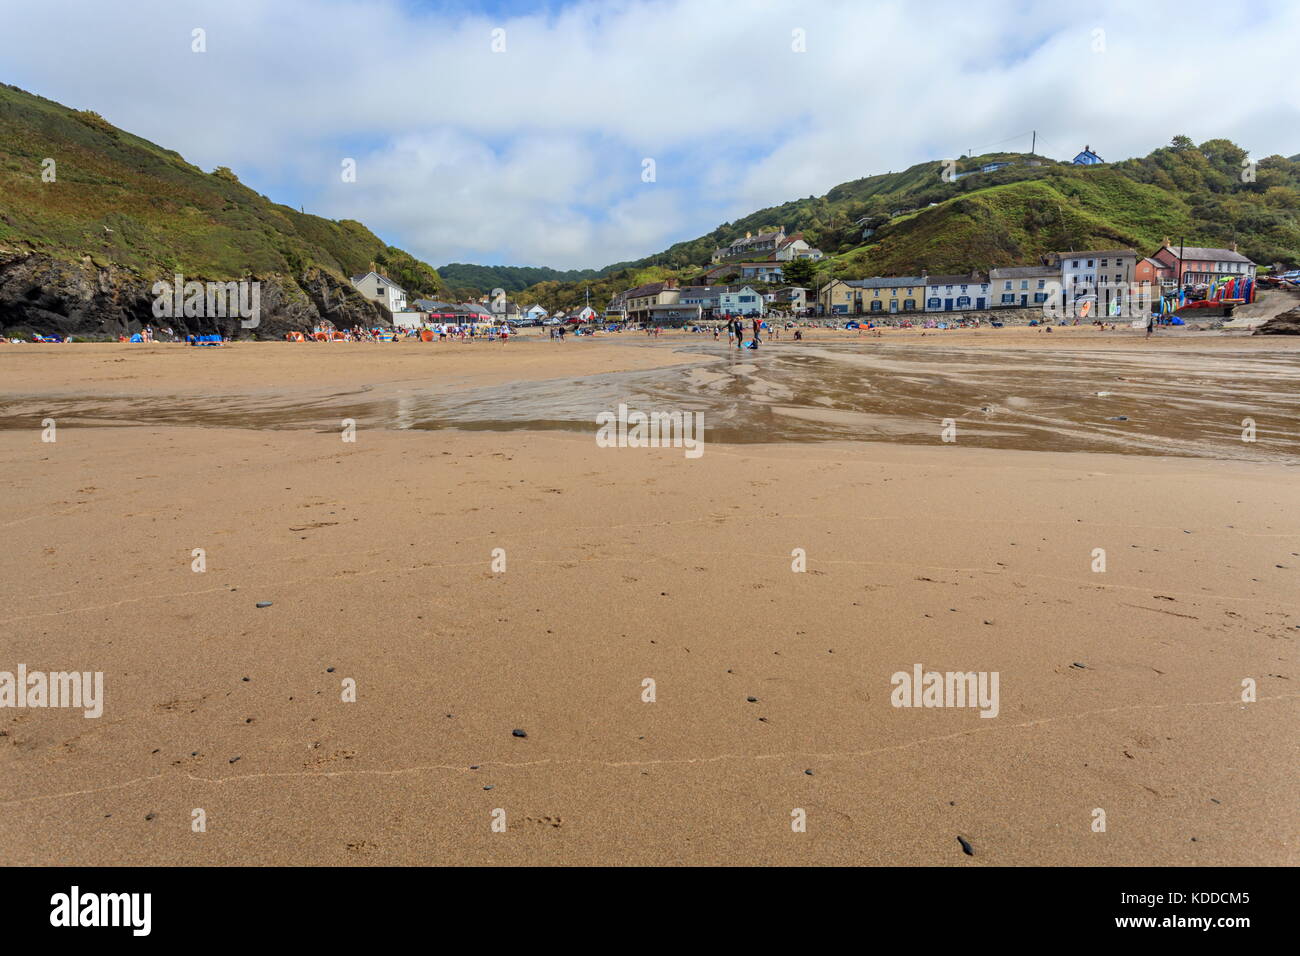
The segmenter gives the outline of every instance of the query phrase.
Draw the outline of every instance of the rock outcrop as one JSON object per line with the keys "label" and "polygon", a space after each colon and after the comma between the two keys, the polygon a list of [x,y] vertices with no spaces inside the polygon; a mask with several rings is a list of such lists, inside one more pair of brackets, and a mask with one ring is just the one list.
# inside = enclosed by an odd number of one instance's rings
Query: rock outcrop
{"label": "rock outcrop", "polygon": [[[192,315],[155,316],[155,282],[174,283],[173,275],[146,276],[86,257],[76,264],[33,252],[0,252],[0,334],[27,337],[33,333],[69,335],[87,339],[114,338],[140,330],[145,325],[168,327],[181,335],[221,333],[233,337],[279,339],[288,331],[307,331],[325,319],[339,328],[389,326],[392,319],[386,310],[358,294],[350,283],[314,266],[295,276],[277,274],[240,277],[258,284],[258,326],[244,329],[238,315]],[[186,276],[185,281],[230,281],[230,277]]]}
{"label": "rock outcrop", "polygon": [[1282,334],[1295,334],[1300,335],[1300,306],[1272,317],[1257,327],[1254,332],[1255,335]]}

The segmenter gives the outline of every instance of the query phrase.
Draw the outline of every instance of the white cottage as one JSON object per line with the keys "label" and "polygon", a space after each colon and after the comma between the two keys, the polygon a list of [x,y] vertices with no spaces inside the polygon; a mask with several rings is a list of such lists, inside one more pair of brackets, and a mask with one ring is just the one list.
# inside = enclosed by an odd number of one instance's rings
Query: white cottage
{"label": "white cottage", "polygon": [[407,310],[407,296],[406,291],[386,277],[372,271],[363,275],[350,277],[352,284],[365,298],[383,305],[391,314]]}

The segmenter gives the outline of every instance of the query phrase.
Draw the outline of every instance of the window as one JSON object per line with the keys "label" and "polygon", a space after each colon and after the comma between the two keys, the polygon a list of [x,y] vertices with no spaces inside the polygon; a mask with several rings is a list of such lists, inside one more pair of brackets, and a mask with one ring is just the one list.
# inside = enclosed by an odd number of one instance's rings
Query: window
{"label": "window", "polygon": [[1034,294],[1034,300],[1035,304],[1039,304],[1045,301],[1048,297],[1046,293],[1042,292],[1039,292]]}
{"label": "window", "polygon": [[1087,261],[1087,267],[1089,268],[1093,268],[1094,266],[1094,260],[1090,259],[1088,260]]}
{"label": "window", "polygon": [[1015,303],[1015,294],[1002,294],[1002,303],[1007,305],[1011,305]]}
{"label": "window", "polygon": [[1072,262],[1072,268],[1076,268],[1076,270],[1079,266],[1079,260],[1075,260],[1073,261]]}
{"label": "window", "polygon": [[1108,259],[1102,259],[1100,263],[1101,267],[1104,268],[1108,266]]}
{"label": "window", "polygon": [[936,297],[932,297],[927,300],[927,309],[938,309],[941,305],[941,299]]}
{"label": "window", "polygon": [[1012,288],[1012,284],[1010,280],[1007,280],[1004,285],[1004,290],[1009,290]]}
{"label": "window", "polygon": [[874,295],[879,298],[880,293],[880,289],[878,288],[874,290]]}
{"label": "window", "polygon": [[1114,279],[1115,283],[1120,284],[1122,280],[1121,274],[1115,274]]}
{"label": "window", "polygon": [[965,285],[961,285],[959,290],[963,293],[967,293],[967,286]]}
{"label": "window", "polygon": [[957,298],[957,308],[969,308],[971,301],[970,296],[961,296]]}
{"label": "window", "polygon": [[915,311],[915,299],[909,298],[904,301],[904,311]]}
{"label": "window", "polygon": [[1028,280],[1022,280],[1020,284],[1020,290],[1027,290],[1029,286],[1028,285]]}
{"label": "window", "polygon": [[1039,279],[1037,283],[1037,288],[1041,290],[1045,288],[1045,279]]}

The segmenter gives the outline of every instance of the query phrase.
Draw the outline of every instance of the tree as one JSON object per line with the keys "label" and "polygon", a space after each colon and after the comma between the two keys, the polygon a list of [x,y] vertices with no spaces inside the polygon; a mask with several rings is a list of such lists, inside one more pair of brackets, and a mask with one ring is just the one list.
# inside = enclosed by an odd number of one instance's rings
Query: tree
{"label": "tree", "polygon": [[816,267],[812,259],[802,258],[796,258],[783,267],[783,276],[789,284],[806,288],[812,286],[816,275]]}
{"label": "tree", "polygon": [[1176,151],[1183,151],[1194,148],[1194,143],[1189,137],[1182,135],[1176,135],[1171,142],[1171,147]]}

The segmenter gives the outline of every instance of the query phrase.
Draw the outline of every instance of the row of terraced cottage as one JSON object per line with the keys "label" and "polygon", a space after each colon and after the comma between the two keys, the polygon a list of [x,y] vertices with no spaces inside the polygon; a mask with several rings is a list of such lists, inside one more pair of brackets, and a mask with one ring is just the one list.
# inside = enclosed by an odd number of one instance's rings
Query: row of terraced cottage
{"label": "row of terraced cottage", "polygon": [[[759,292],[749,285],[678,285],[674,279],[651,283],[621,292],[612,299],[607,313],[639,322],[672,326],[723,315],[764,315],[769,311],[830,316],[884,313],[983,311],[1004,308],[1040,308],[1054,295],[1063,306],[1091,301],[1091,315],[1112,315],[1135,307],[1139,287],[1147,299],[1180,287],[1201,288],[1221,278],[1254,278],[1257,265],[1235,249],[1175,246],[1167,240],[1151,257],[1140,257],[1134,249],[1087,250],[1049,253],[1036,265],[1004,267],[969,274],[835,279],[819,287],[810,301],[807,288],[783,286]],[[780,262],[766,262],[767,272],[755,279],[780,284]],[[716,267],[697,279],[705,282],[723,267]]]}

